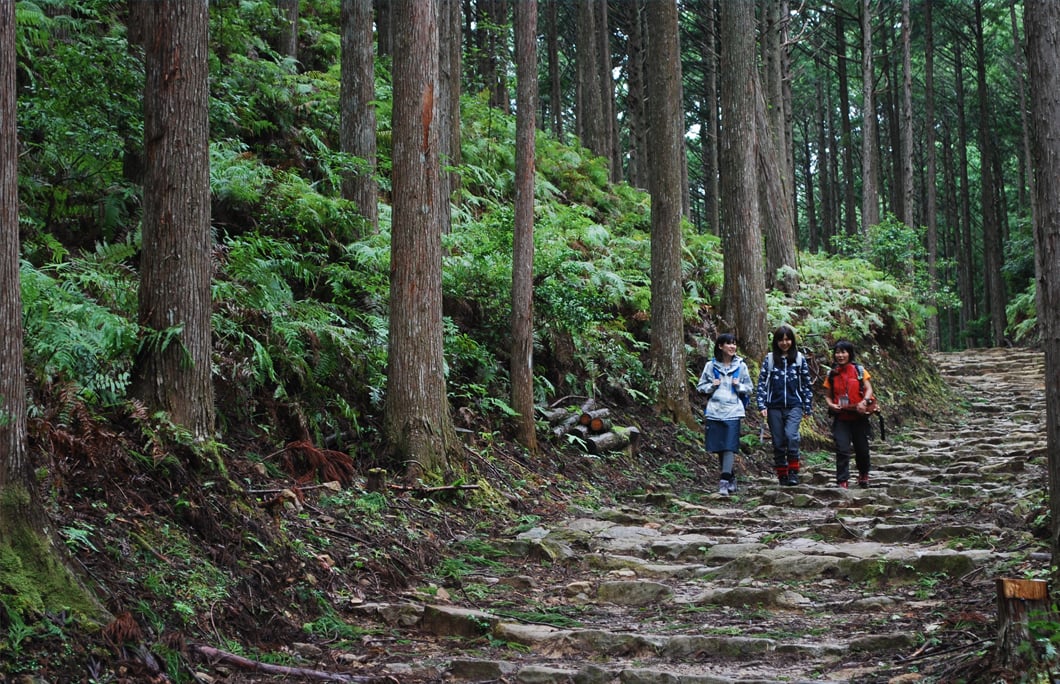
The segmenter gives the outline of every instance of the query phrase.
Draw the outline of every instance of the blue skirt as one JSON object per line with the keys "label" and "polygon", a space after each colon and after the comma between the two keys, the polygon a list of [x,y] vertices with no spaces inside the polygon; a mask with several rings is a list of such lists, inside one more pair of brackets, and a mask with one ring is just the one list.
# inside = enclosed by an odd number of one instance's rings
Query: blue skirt
{"label": "blue skirt", "polygon": [[739,441],[741,426],[741,419],[723,420],[707,419],[705,427],[705,447],[707,452],[714,453],[726,451],[738,452],[739,448]]}

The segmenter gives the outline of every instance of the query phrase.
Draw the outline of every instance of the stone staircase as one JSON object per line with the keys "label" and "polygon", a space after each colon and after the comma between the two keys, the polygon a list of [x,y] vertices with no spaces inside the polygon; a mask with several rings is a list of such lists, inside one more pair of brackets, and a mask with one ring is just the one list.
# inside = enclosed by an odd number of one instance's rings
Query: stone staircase
{"label": "stone staircase", "polygon": [[568,519],[491,541],[507,553],[497,571],[464,578],[461,587],[439,588],[434,596],[411,596],[407,602],[363,604],[358,611],[374,632],[367,640],[379,656],[362,664],[402,682],[508,682],[528,684],[704,684],[824,681],[878,682],[957,681],[960,667],[971,667],[996,633],[994,578],[1042,573],[1049,564],[1047,545],[1030,534],[1031,504],[1047,489],[1043,357],[1028,350],[996,349],[937,355],[939,371],[966,399],[968,410],[873,442],[873,473],[869,489],[838,489],[830,464],[805,467],[801,485],[781,488],[771,478],[743,479],[739,493],[726,499],[715,494],[712,480],[706,495],[654,490],[604,510],[571,510]]}

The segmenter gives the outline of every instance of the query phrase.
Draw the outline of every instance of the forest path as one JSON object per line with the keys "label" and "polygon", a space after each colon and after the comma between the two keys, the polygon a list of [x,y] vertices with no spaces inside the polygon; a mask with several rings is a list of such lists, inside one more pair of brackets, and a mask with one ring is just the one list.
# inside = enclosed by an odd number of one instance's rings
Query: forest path
{"label": "forest path", "polygon": [[461,587],[442,589],[434,601],[362,605],[360,613],[377,631],[371,641],[378,656],[363,663],[365,673],[385,671],[401,682],[511,682],[547,684],[704,684],[827,681],[877,682],[955,682],[996,635],[994,578],[1037,573],[1049,565],[1044,543],[1031,536],[1027,501],[1038,499],[1047,482],[1043,355],[1028,350],[996,349],[936,355],[939,371],[969,402],[969,411],[874,440],[871,487],[845,490],[835,486],[833,464],[804,468],[802,485],[780,488],[772,478],[744,479],[736,496],[715,495],[716,480],[704,484],[709,494],[683,498],[669,491],[653,491],[604,510],[571,510],[569,518],[492,542],[509,553],[491,573],[463,577]]}

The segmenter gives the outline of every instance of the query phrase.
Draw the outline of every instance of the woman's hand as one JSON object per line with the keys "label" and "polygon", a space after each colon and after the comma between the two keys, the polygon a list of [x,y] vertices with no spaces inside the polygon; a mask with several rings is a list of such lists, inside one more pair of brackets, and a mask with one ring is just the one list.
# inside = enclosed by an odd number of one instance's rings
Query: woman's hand
{"label": "woman's hand", "polygon": [[762,408],[764,409],[761,409],[760,413],[762,417],[767,417],[768,409]]}

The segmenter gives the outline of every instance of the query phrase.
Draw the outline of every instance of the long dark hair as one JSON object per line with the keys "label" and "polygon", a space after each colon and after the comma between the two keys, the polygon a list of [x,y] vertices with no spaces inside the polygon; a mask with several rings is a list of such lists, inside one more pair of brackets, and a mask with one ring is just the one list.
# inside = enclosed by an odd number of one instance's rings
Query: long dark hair
{"label": "long dark hair", "polygon": [[722,360],[720,355],[722,351],[721,349],[723,345],[731,343],[736,343],[736,338],[734,334],[728,333],[722,333],[717,337],[714,348],[714,358],[719,361]]}
{"label": "long dark hair", "polygon": [[[797,356],[797,346],[796,335],[794,329],[787,325],[781,325],[773,332],[771,345],[772,349],[774,366],[778,368],[786,357],[789,364],[794,363]],[[778,342],[786,338],[790,339],[792,343],[786,354],[780,350]]]}

